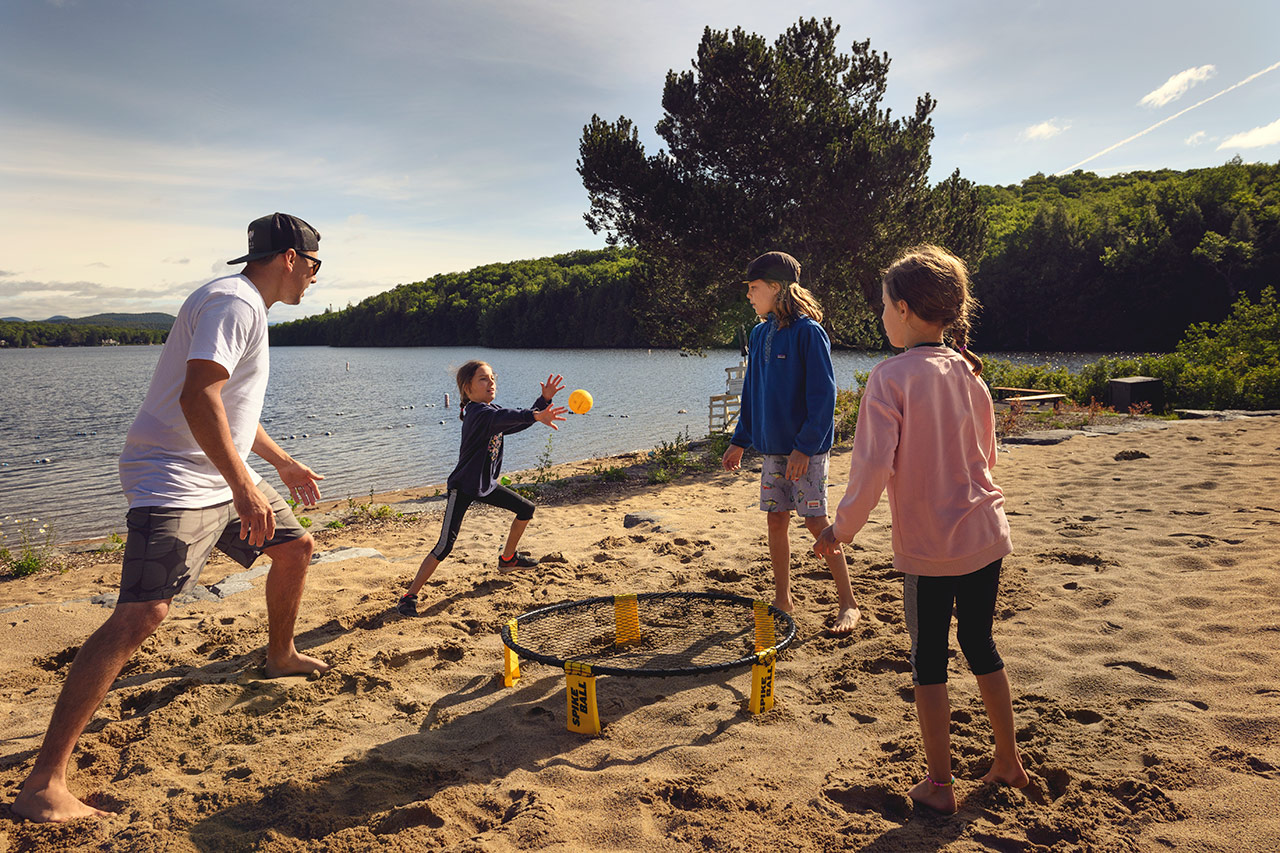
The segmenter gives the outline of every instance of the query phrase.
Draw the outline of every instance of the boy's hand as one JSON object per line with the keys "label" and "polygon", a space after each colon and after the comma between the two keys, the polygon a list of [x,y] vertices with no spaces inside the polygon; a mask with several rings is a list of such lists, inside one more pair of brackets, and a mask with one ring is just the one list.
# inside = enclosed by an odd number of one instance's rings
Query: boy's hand
{"label": "boy's hand", "polygon": [[842,553],[842,543],[835,537],[833,525],[829,525],[817,536],[813,550],[815,554],[820,557],[835,556]]}
{"label": "boy's hand", "polygon": [[568,410],[564,407],[548,407],[534,412],[534,419],[558,431],[555,421],[565,421],[566,419],[563,415]]}
{"label": "boy's hand", "polygon": [[557,374],[553,376],[549,376],[546,382],[541,385],[541,392],[543,399],[552,400],[557,392],[564,388],[562,375]]}
{"label": "boy's hand", "polygon": [[796,481],[805,475],[809,467],[810,457],[797,449],[789,453],[785,475],[786,479]]}
{"label": "boy's hand", "polygon": [[734,471],[739,469],[742,456],[743,456],[744,448],[734,445],[730,445],[726,450],[722,457],[722,467],[727,471]]}

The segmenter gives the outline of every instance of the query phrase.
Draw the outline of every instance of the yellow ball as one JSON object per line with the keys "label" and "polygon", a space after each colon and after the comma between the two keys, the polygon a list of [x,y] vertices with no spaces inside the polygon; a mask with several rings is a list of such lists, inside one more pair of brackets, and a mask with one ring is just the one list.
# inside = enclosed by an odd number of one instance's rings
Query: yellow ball
{"label": "yellow ball", "polygon": [[585,390],[581,389],[577,389],[572,392],[568,399],[568,406],[571,411],[576,414],[585,414],[593,407],[593,398],[591,394]]}

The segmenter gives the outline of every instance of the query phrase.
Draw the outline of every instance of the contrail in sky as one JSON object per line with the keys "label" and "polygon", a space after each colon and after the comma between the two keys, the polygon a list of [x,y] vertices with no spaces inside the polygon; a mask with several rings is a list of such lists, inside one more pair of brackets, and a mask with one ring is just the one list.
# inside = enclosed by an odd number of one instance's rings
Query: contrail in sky
{"label": "contrail in sky", "polygon": [[1239,87],[1244,85],[1265,74],[1280,67],[1280,61],[1270,66],[1172,115],[1167,117],[1145,129],[1065,169],[1058,171],[1056,175],[1066,174],[1075,170],[1087,163],[1112,151],[1150,132],[1190,111],[1199,107]]}

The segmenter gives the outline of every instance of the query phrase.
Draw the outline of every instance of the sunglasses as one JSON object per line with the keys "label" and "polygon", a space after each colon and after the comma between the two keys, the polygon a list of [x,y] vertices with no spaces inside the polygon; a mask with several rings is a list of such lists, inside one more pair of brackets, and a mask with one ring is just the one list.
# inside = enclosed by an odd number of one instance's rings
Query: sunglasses
{"label": "sunglasses", "polygon": [[321,267],[322,261],[316,257],[308,255],[295,249],[295,254],[299,257],[303,258],[311,263],[310,272],[311,275],[317,275]]}

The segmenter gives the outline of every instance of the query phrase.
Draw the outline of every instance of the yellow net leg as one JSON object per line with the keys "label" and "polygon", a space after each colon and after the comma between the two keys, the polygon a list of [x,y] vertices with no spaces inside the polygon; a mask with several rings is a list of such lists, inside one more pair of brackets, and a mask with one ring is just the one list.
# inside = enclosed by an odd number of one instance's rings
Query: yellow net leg
{"label": "yellow net leg", "polygon": [[[503,683],[505,687],[512,687],[521,676],[518,654],[504,644],[504,670]],[[517,641],[517,622],[513,619],[508,622],[509,631],[513,642]]]}
{"label": "yellow net leg", "polygon": [[638,642],[641,638],[637,598],[635,594],[615,596],[615,643],[620,646]]}
{"label": "yellow net leg", "polygon": [[770,604],[757,600],[753,602],[755,652],[759,652],[776,647],[775,627],[774,618],[768,611]]}
{"label": "yellow net leg", "polygon": [[591,674],[591,668],[588,664],[572,661],[565,663],[568,721],[567,728],[571,731],[583,734],[598,735],[601,731],[596,698],[595,676]]}
{"label": "yellow net leg", "polygon": [[774,704],[774,673],[776,658],[776,652],[773,648],[757,653],[757,662],[752,665],[752,688],[749,708],[752,713],[757,714],[766,712],[772,709]]}

